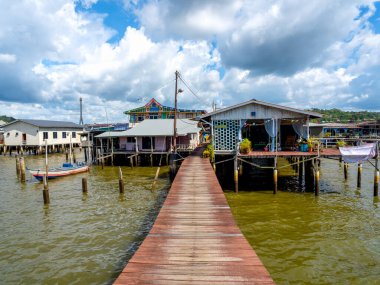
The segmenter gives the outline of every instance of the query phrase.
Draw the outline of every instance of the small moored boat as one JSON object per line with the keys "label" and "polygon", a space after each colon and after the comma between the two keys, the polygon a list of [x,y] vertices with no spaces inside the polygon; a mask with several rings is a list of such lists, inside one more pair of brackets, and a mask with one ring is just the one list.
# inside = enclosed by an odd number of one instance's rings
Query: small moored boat
{"label": "small moored boat", "polygon": [[[53,168],[49,169],[48,170],[47,178],[50,179],[66,176],[79,173],[85,172],[89,170],[89,166],[83,163],[72,164],[70,163],[63,163],[62,167]],[[38,169],[36,170],[29,170],[32,175],[37,179],[41,181],[42,181],[44,176],[47,172],[44,170]]]}

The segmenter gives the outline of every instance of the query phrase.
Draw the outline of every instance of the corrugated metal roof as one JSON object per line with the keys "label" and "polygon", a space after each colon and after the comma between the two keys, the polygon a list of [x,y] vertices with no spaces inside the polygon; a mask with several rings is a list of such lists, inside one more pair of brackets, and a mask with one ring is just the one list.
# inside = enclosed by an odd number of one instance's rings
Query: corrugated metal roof
{"label": "corrugated metal roof", "polygon": [[211,112],[199,117],[202,119],[218,114],[247,105],[252,104],[260,105],[288,111],[302,114],[311,116],[309,117],[312,118],[321,118],[323,114],[316,113],[318,112],[307,111],[279,105],[274,104],[254,99],[241,103],[228,107],[212,112]]}
{"label": "corrugated metal roof", "polygon": [[19,119],[5,125],[6,126],[8,126],[14,123],[18,122],[22,122],[33,125],[38,127],[53,128],[70,128],[83,129],[83,126],[80,125],[75,123],[63,121],[40,120],[28,119]]}
{"label": "corrugated metal roof", "polygon": [[[138,124],[134,128],[121,132],[106,132],[96,136],[97,138],[112,137],[133,137],[150,136],[154,137],[159,136],[173,136],[174,130],[173,128],[174,124],[174,119],[147,119]],[[197,133],[201,130],[197,126],[198,122],[187,119],[177,119],[177,132],[179,136],[193,133]]]}

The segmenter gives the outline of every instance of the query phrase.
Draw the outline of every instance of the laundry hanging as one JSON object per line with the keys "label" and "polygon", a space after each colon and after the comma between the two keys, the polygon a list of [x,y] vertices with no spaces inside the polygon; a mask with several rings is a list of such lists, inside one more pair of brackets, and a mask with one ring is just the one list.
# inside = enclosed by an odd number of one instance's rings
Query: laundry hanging
{"label": "laundry hanging", "polygon": [[363,145],[357,146],[343,147],[339,147],[340,152],[345,163],[361,163],[376,156],[376,143],[368,143]]}

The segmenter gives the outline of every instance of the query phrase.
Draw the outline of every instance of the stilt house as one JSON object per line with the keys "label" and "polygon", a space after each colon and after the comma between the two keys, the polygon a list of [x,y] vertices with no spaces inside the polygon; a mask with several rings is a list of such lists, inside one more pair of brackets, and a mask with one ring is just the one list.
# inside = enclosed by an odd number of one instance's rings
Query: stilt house
{"label": "stilt house", "polygon": [[319,118],[323,116],[319,113],[287,107],[252,99],[252,100],[206,114],[198,118],[206,126],[210,126],[213,146],[216,154],[230,154],[236,152],[239,143],[242,139],[247,138],[252,142],[253,150],[266,150],[270,151],[289,150],[293,150],[297,139],[301,137],[307,139],[309,135],[309,120],[313,118]]}

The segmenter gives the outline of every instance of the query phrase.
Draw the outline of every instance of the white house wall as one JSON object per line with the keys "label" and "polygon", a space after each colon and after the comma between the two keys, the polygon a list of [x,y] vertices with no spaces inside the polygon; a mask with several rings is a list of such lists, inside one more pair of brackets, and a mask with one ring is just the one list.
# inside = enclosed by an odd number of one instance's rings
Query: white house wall
{"label": "white house wall", "polygon": [[[76,132],[76,138],[72,138],[71,141],[72,144],[80,144],[80,136],[79,134],[83,132],[79,129],[63,128],[40,128],[36,126],[22,122],[16,122],[12,124],[4,127],[4,144],[8,146],[41,146],[45,145],[43,138],[43,132],[48,132],[48,145],[55,145],[70,144],[70,136],[72,132]],[[62,132],[71,133],[66,138],[62,138]],[[57,139],[53,139],[53,132],[57,132]],[[25,144],[23,141],[23,134],[26,134],[26,139]]]}
{"label": "white house wall", "polygon": [[[279,118],[293,119],[306,118],[307,116],[302,114],[281,109],[259,105],[251,104],[244,106],[230,110],[217,114],[211,116],[213,120],[230,120],[251,119],[262,119]],[[254,112],[254,115],[251,113]]]}

